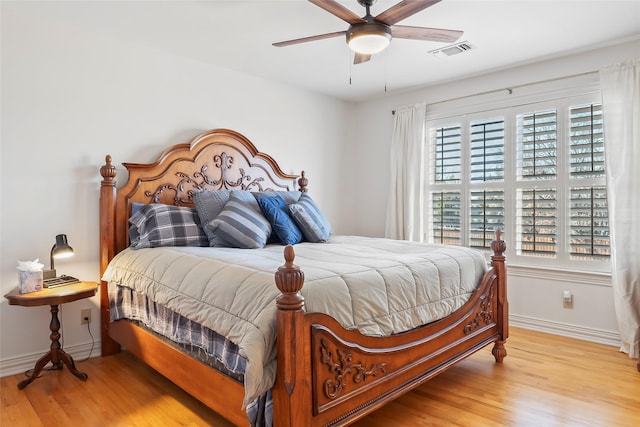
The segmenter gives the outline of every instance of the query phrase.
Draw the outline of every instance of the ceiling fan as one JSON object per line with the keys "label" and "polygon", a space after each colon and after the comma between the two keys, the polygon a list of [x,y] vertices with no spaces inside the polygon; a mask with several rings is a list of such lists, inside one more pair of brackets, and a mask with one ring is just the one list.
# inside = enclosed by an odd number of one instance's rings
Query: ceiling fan
{"label": "ceiling fan", "polygon": [[354,64],[362,63],[370,60],[372,55],[385,49],[393,37],[398,38],[442,42],[456,42],[464,32],[458,30],[396,25],[396,23],[423,10],[441,1],[442,0],[403,0],[375,17],[370,14],[370,8],[377,0],[357,0],[366,10],[365,17],[360,17],[334,0],[308,0],[312,3],[350,24],[349,28],[345,31],[335,32],[274,43],[273,46],[281,47],[345,35],[347,43],[355,53]]}

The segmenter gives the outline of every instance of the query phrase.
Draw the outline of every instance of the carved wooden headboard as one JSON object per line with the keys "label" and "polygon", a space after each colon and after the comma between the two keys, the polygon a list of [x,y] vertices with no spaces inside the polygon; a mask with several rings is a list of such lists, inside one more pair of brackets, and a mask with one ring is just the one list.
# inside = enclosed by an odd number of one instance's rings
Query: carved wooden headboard
{"label": "carved wooden headboard", "polygon": [[273,158],[266,154],[260,153],[246,137],[234,131],[226,129],[215,129],[198,135],[189,143],[177,144],[164,151],[155,162],[149,164],[123,163],[129,174],[128,180],[122,188],[116,189],[116,171],[110,155],[106,155],[106,164],[101,167],[100,172],[102,176],[100,202],[101,275],[112,257],[127,246],[128,221],[133,203],[160,203],[187,206],[193,206],[192,196],[195,189],[222,189],[256,191],[300,190],[306,191],[307,182],[303,171],[301,176],[285,174]]}

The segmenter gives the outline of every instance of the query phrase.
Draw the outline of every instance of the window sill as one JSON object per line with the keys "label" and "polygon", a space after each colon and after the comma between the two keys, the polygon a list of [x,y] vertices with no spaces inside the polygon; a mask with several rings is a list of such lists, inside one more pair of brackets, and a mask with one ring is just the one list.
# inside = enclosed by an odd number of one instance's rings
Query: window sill
{"label": "window sill", "polygon": [[574,270],[554,268],[544,267],[537,267],[507,264],[507,271],[509,276],[524,277],[530,278],[534,277],[539,279],[568,282],[578,282],[582,284],[588,285],[612,287],[612,277],[611,273],[605,272],[590,272]]}

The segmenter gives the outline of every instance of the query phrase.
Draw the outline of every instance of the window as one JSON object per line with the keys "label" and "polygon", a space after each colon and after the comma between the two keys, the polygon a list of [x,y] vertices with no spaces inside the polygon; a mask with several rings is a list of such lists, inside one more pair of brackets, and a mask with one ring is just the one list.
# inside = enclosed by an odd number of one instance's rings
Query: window
{"label": "window", "polygon": [[558,239],[557,233],[558,197],[556,186],[558,174],[557,159],[557,110],[527,112],[516,116],[517,173],[516,196],[516,250],[519,255],[550,257],[556,256]]}
{"label": "window", "polygon": [[604,156],[604,139],[603,118],[601,104],[589,104],[572,107],[570,111],[570,189],[569,204],[570,253],[573,258],[582,259],[595,259],[602,258],[607,259],[610,255],[609,225],[606,196]]}
{"label": "window", "polygon": [[[463,137],[461,124],[450,124],[444,127],[432,129],[434,163],[432,185],[434,189],[438,187],[450,188],[454,191],[432,191],[430,195],[432,214],[430,222],[430,241],[446,244],[466,245],[477,248],[489,248],[497,228],[504,229],[504,193],[503,189],[504,173],[504,121],[502,117],[495,117],[488,120],[470,122],[468,136]],[[468,167],[463,162],[464,152],[469,159]],[[463,141],[469,141],[468,150],[463,150]],[[463,170],[469,176],[468,181],[463,179]],[[463,199],[462,194],[468,194]]]}
{"label": "window", "polygon": [[[609,269],[610,247],[605,175],[603,119],[598,93],[564,96],[548,101],[523,102],[518,106],[429,120],[427,137],[428,151],[428,197],[424,198],[429,205],[425,240],[439,243],[463,245],[488,251],[496,229],[504,230],[509,241],[507,254],[513,261],[521,264],[605,271]],[[598,265],[593,261],[605,261]]]}

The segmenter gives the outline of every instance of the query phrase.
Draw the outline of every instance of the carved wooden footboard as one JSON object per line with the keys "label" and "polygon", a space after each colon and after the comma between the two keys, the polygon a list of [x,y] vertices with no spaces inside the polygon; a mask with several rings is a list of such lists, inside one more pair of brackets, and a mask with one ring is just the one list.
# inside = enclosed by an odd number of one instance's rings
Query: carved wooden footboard
{"label": "carved wooden footboard", "polygon": [[[476,291],[463,307],[446,318],[401,334],[384,338],[366,337],[356,331],[346,330],[328,315],[304,312],[304,301],[299,292],[304,282],[304,273],[294,265],[295,250],[289,246],[284,249],[285,264],[275,273],[275,281],[282,294],[277,300],[277,338],[278,370],[274,389],[274,422],[277,427],[343,425],[351,423],[396,397],[421,384],[490,343],[494,343],[493,353],[498,363],[506,356],[504,343],[508,335],[508,313],[504,256],[505,246],[498,231],[493,247],[492,265]],[[266,189],[306,191],[306,177],[285,174],[270,156],[258,152],[250,141],[235,131],[216,129],[199,135],[190,143],[171,146],[153,164],[124,164],[130,175],[122,188],[116,189],[116,170],[109,155],[100,171],[102,176],[100,199],[100,266],[102,274],[113,257],[128,246],[128,221],[133,203],[159,203],[192,206],[191,194],[196,189],[234,189],[260,191]],[[243,385],[183,353],[126,320],[111,322],[107,285],[103,281],[100,288],[102,356],[115,353],[124,347],[208,406],[238,425],[248,424],[242,409]]]}
{"label": "carved wooden footboard", "polygon": [[304,300],[298,292],[303,287],[304,275],[293,263],[295,250],[288,246],[285,251],[286,264],[276,273],[276,283],[283,294],[278,300],[278,373],[274,396],[274,418],[277,426],[316,426],[349,424],[447,369],[488,344],[494,343],[492,354],[500,364],[506,355],[504,343],[508,336],[508,311],[504,257],[505,245],[498,232],[493,244],[492,266],[471,298],[462,308],[446,318],[405,333],[383,338],[367,337],[356,331],[345,330],[331,317],[318,313],[305,314],[303,310]]}

